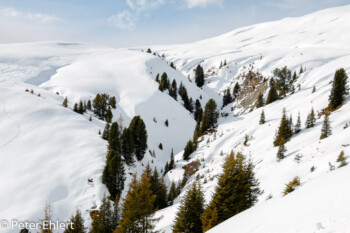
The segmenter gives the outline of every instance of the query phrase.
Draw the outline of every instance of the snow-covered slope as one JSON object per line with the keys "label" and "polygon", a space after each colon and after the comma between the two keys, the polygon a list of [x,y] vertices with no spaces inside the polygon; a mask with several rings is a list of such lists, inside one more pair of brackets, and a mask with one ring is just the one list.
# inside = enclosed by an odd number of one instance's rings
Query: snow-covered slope
{"label": "snow-covered slope", "polygon": [[[154,79],[158,73],[167,72],[169,79],[185,85],[190,97],[201,100],[203,106],[209,98],[214,98],[221,108],[222,91],[238,82],[243,83],[239,75],[250,69],[258,71],[268,79],[273,69],[286,66],[293,71],[303,66],[306,70],[298,79],[294,86],[300,85],[292,95],[259,109],[249,112],[252,106],[240,106],[239,102],[231,104],[222,110],[229,117],[219,119],[217,132],[204,137],[189,161],[199,160],[201,164],[196,174],[192,176],[174,205],[157,212],[156,216],[165,216],[157,225],[158,229],[170,232],[180,200],[197,175],[203,183],[206,201],[209,202],[226,155],[231,151],[240,151],[251,158],[256,166],[255,172],[264,193],[256,206],[212,230],[212,232],[250,232],[252,226],[258,226],[252,232],[295,232],[299,230],[320,230],[324,227],[331,232],[347,232],[350,215],[343,211],[335,213],[340,203],[345,210],[350,208],[346,195],[337,195],[337,201],[329,207],[326,203],[334,190],[330,189],[323,195],[323,182],[338,191],[348,193],[347,187],[341,187],[349,171],[348,166],[334,173],[329,171],[329,162],[337,167],[336,158],[343,149],[346,155],[350,154],[350,128],[344,128],[346,123],[350,124],[350,106],[348,97],[344,106],[330,115],[333,134],[324,140],[319,140],[323,117],[318,119],[315,128],[304,129],[286,144],[287,150],[286,158],[278,163],[276,159],[277,148],[273,147],[272,142],[284,108],[292,115],[295,123],[299,111],[303,124],[312,107],[318,112],[327,106],[333,76],[336,69],[343,67],[350,73],[350,33],[346,30],[350,17],[350,5],[326,10],[302,17],[261,24],[239,29],[218,37],[190,44],[169,46],[155,46],[150,48],[158,55],[144,53],[139,49],[112,49],[83,43],[40,43],[0,45],[0,161],[3,167],[0,171],[0,183],[5,187],[0,190],[1,213],[10,219],[38,220],[46,202],[52,205],[55,217],[65,221],[76,208],[81,209],[88,223],[89,210],[100,203],[101,198],[106,189],[101,183],[101,173],[105,162],[106,144],[97,133],[104,128],[105,123],[93,117],[92,122],[88,121],[89,114],[81,115],[74,113],[71,109],[75,101],[92,99],[98,93],[107,93],[117,98],[117,109],[113,110],[114,122],[122,114],[126,127],[134,115],[141,115],[147,126],[149,149],[156,152],[155,158],[147,152],[143,161],[127,169],[127,174],[141,171],[146,163],[162,168],[169,159],[171,148],[175,151],[176,168],[166,174],[166,182],[182,180],[183,168],[188,162],[182,160],[182,149],[193,134],[195,123],[192,115],[181,106],[181,100],[175,101],[165,92],[160,92]],[[306,216],[302,219],[304,228],[298,228],[298,217],[284,228],[274,228],[271,219],[264,226],[260,216],[272,214],[270,209],[281,211],[280,206],[292,207],[289,216],[299,213],[295,203],[302,203],[300,209],[309,197],[316,194],[321,197],[312,201],[311,207],[320,205],[324,211],[319,213],[317,208],[311,208],[304,212],[318,216],[308,223]],[[201,90],[193,82],[193,67],[202,64],[206,73],[206,84]],[[302,185],[295,193],[282,197],[284,186],[297,174],[301,179]],[[259,125],[260,112],[264,109],[267,122],[263,125]],[[69,100],[69,108],[63,108],[62,101],[66,95]],[[246,135],[250,136],[248,146],[242,145]],[[178,69],[173,69],[168,65],[171,60]],[[258,219],[251,224],[248,215]],[[228,66],[218,67],[225,59]],[[31,94],[24,89],[33,89],[35,94]],[[169,122],[169,128],[163,124],[167,118]],[[159,143],[163,144],[163,151],[158,148]],[[165,60],[158,56],[165,53]],[[300,161],[293,160],[298,155]],[[311,93],[314,86],[317,92]],[[309,171],[314,166],[315,172]]]}
{"label": "snow-covered slope", "polygon": [[[196,160],[200,161],[201,165],[198,172],[192,176],[186,187],[190,186],[197,176],[201,177],[206,198],[208,204],[215,188],[217,175],[221,174],[221,166],[226,155],[231,151],[240,151],[251,158],[256,166],[255,172],[264,193],[259,200],[259,206],[264,204],[267,198],[272,196],[273,201],[284,202],[282,194],[286,184],[296,176],[301,178],[302,184],[300,188],[299,195],[303,193],[303,186],[315,179],[323,179],[330,171],[329,163],[338,167],[336,160],[342,149],[348,157],[350,153],[349,141],[350,135],[350,129],[344,127],[350,120],[349,115],[350,111],[349,96],[343,107],[331,114],[330,118],[333,134],[328,138],[319,141],[323,117],[317,119],[316,127],[309,129],[305,129],[304,124],[312,106],[318,113],[327,106],[333,77],[336,69],[343,67],[350,74],[350,49],[347,42],[350,38],[350,34],[344,28],[350,17],[350,5],[344,7],[329,9],[299,18],[290,18],[279,21],[246,27],[212,39],[184,45],[153,47],[157,52],[165,54],[167,59],[174,62],[184,74],[189,75],[193,78],[193,69],[198,63],[203,66],[208,76],[204,90],[209,89],[220,93],[229,86],[233,88],[234,82],[244,82],[238,76],[252,66],[266,78],[272,77],[271,70],[285,66],[298,73],[301,66],[307,69],[295,83],[296,87],[300,84],[295,93],[279,101],[245,114],[237,109],[232,113],[230,109],[237,104],[235,102],[222,110],[229,113],[229,117],[220,119],[217,133],[204,137],[197,150],[192,154],[190,162]],[[285,159],[280,162],[276,160],[277,148],[273,146],[273,140],[281,118],[283,108],[286,108],[288,116],[292,115],[295,122],[300,111],[303,128],[302,132],[292,137],[291,141],[286,144],[287,151]],[[187,188],[185,188],[173,207],[157,212],[157,216],[168,216],[158,224],[160,229],[170,232],[179,202]],[[250,222],[246,218],[233,227],[218,228],[211,232],[250,232]],[[182,167],[188,162],[182,161],[182,154],[177,154],[177,169],[167,174],[167,179],[178,181],[183,173]],[[256,228],[256,232],[282,232],[267,225],[262,228]],[[267,121],[264,125],[258,125],[262,109],[264,109]],[[323,217],[332,219],[336,218],[335,212],[330,209],[329,215]],[[297,227],[283,228],[283,232],[296,232]],[[347,224],[339,226],[340,232],[348,232]],[[218,65],[226,59],[228,65],[220,69]],[[243,145],[246,135],[250,136],[248,146]],[[259,211],[266,211],[266,216],[270,213],[267,208],[257,207]],[[226,225],[243,218],[238,216]],[[343,208],[350,208],[349,203],[345,201]],[[316,214],[318,210],[315,208],[309,211]],[[325,200],[320,197],[317,201],[321,203]],[[311,167],[317,168],[314,172],[310,171]],[[317,92],[311,93],[314,86]],[[248,213],[255,212],[253,207]],[[294,159],[300,156],[300,162]],[[340,180],[337,185],[343,185]],[[257,220],[257,224],[263,223]],[[295,226],[299,223],[294,221]]]}
{"label": "snow-covered slope", "polygon": [[[170,158],[171,149],[176,153],[182,150],[184,145],[192,136],[195,125],[193,117],[181,104],[180,100],[176,101],[165,92],[160,92],[154,79],[157,73],[167,72],[170,80],[176,79],[178,83],[182,82],[190,90],[192,98],[199,98],[200,94],[205,102],[210,98],[179,72],[173,69],[159,57],[135,51],[110,49],[87,44],[63,43],[1,44],[0,59],[0,99],[1,109],[0,116],[1,122],[0,145],[1,163],[5,165],[1,171],[1,183],[7,187],[0,190],[2,212],[8,219],[29,220],[34,221],[40,217],[45,203],[51,204],[55,218],[66,220],[76,208],[81,209],[89,223],[89,211],[99,205],[101,199],[106,190],[101,183],[101,175],[105,162],[107,147],[106,142],[98,135],[98,131],[103,131],[105,124],[93,116],[92,122],[88,121],[91,114],[80,115],[72,111],[73,103],[82,100],[92,100],[97,93],[107,93],[117,98],[117,108],[113,112],[115,122],[121,115],[124,120],[124,127],[128,126],[133,116],[140,115],[145,122],[148,133],[148,149],[155,152],[154,158],[148,151],[143,161],[127,169],[127,175],[143,170],[143,166],[149,163],[161,170]],[[63,97],[68,97],[69,105],[67,109],[62,106]],[[167,119],[170,124],[167,128],[164,123]],[[161,142],[164,150],[157,148]],[[33,90],[34,94],[29,93]]]}

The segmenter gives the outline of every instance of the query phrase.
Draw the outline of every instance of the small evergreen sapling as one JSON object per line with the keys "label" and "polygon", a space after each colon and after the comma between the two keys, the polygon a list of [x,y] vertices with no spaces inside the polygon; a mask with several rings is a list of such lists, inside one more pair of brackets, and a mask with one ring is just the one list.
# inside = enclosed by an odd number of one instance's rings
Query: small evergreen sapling
{"label": "small evergreen sapling", "polygon": [[330,123],[329,120],[329,114],[330,116],[329,112],[326,112],[325,115],[323,125],[321,130],[321,134],[320,139],[322,139],[326,138],[332,134],[331,129]]}

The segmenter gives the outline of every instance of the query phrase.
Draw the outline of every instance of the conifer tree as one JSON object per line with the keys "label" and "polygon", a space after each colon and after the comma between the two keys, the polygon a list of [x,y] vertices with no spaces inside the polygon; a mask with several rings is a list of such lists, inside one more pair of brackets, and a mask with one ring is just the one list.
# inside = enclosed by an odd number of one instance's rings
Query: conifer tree
{"label": "conifer tree", "polygon": [[223,66],[226,66],[227,64],[226,60],[225,58]]}
{"label": "conifer tree", "polygon": [[155,210],[153,203],[157,197],[153,194],[152,195],[150,178],[149,174],[145,173],[144,174],[139,182],[137,179],[137,175],[134,173],[132,180],[129,185],[129,189],[127,194],[123,201],[122,206],[122,219],[119,223],[120,225],[116,228],[115,233],[124,233],[128,232],[137,233],[152,232],[156,219],[152,218]]}
{"label": "conifer tree", "polygon": [[107,160],[106,165],[103,172],[102,179],[102,183],[106,185],[109,192],[112,198],[116,197],[117,195],[120,196],[122,191],[124,188],[125,175],[125,171],[124,164],[120,155],[115,152],[114,150],[110,150],[107,156]]}
{"label": "conifer tree", "polygon": [[201,186],[200,184],[194,183],[190,189],[187,192],[185,196],[181,202],[180,206],[176,215],[175,223],[173,227],[173,233],[191,232],[192,233],[202,233],[202,224],[201,219],[204,209],[204,197]]}
{"label": "conifer tree", "polygon": [[341,152],[338,157],[337,159],[337,163],[338,162],[340,163],[339,168],[348,165],[348,161],[347,163],[344,151],[341,151]]}
{"label": "conifer tree", "polygon": [[169,95],[175,99],[176,101],[177,99],[177,84],[175,78],[172,82],[171,87],[169,91]]}
{"label": "conifer tree", "polygon": [[199,120],[200,121],[202,120],[203,110],[201,106],[201,104],[199,100],[197,99],[196,98],[195,105],[194,119],[197,121]]}
{"label": "conifer tree", "polygon": [[183,101],[184,105],[184,106],[187,110],[191,112],[191,109],[193,109],[193,106],[191,106],[191,103],[187,93],[187,90],[184,86],[183,89],[181,97]]}
{"label": "conifer tree", "polygon": [[120,136],[119,127],[117,122],[113,122],[115,123],[112,123],[109,131],[108,141],[109,145],[109,150],[113,150],[118,153],[120,154],[121,152],[121,141]]}
{"label": "conifer tree", "polygon": [[285,158],[285,152],[287,151],[285,145],[285,141],[283,137],[280,142],[277,154],[278,161],[279,161]]}
{"label": "conifer tree", "polygon": [[164,72],[161,76],[161,78],[159,86],[159,90],[163,92],[164,91],[168,89],[169,89],[170,83],[168,79],[167,73]]}
{"label": "conifer tree", "polygon": [[262,93],[259,93],[257,104],[257,108],[259,108],[264,106],[264,102],[263,95]]}
{"label": "conifer tree", "polygon": [[278,96],[277,92],[276,87],[275,85],[271,85],[268,95],[266,102],[266,105],[271,103],[277,100],[278,100]]}
{"label": "conifer tree", "polygon": [[281,91],[281,93],[279,93],[285,97],[287,92],[289,91],[289,85],[288,85],[291,79],[291,72],[286,66],[280,69],[275,69],[273,73],[274,73],[275,76],[279,77],[279,80],[278,85]]}
{"label": "conifer tree", "polygon": [[159,72],[156,77],[155,81],[159,83],[160,81],[159,76],[160,78]]}
{"label": "conifer tree", "polygon": [[298,79],[296,71],[294,71],[292,78],[293,83],[295,80],[296,82],[297,77]]}
{"label": "conifer tree", "polygon": [[91,111],[92,109],[91,101],[89,100],[88,100],[86,108],[87,108],[87,110]]}
{"label": "conifer tree", "polygon": [[297,134],[301,131],[301,125],[300,112],[298,114],[298,118],[296,123],[294,132]]}
{"label": "conifer tree", "polygon": [[135,116],[132,120],[130,124],[129,128],[132,132],[135,149],[135,154],[138,161],[142,160],[146,152],[148,145],[147,147],[147,142],[148,134],[147,136],[146,126],[144,122],[141,118],[140,116]]}
{"label": "conifer tree", "polygon": [[40,224],[40,233],[53,233],[52,224],[51,226],[50,221],[52,221],[52,215],[51,206],[48,204],[46,204],[44,210],[44,218],[39,221],[43,224]]}
{"label": "conifer tree", "polygon": [[316,120],[315,116],[314,109],[312,108],[310,113],[307,118],[306,124],[306,128],[311,128],[315,126]]}
{"label": "conifer tree", "polygon": [[198,87],[202,87],[203,86],[205,81],[204,80],[204,73],[203,68],[199,65],[198,65],[195,70],[195,82]]}
{"label": "conifer tree", "polygon": [[82,100],[80,100],[78,109],[78,113],[83,114],[84,112],[84,108]]}
{"label": "conifer tree", "polygon": [[124,128],[121,138],[121,148],[122,152],[125,162],[128,166],[133,166],[135,161],[134,160],[134,144],[132,131],[128,128],[126,128],[125,130]]}
{"label": "conifer tree", "polygon": [[301,65],[300,69],[299,74],[302,74],[304,71],[302,65]]}
{"label": "conifer tree", "polygon": [[164,168],[164,174],[166,174],[169,170],[169,165],[167,161],[166,164]]}
{"label": "conifer tree", "polygon": [[223,173],[220,175],[216,189],[212,199],[205,211],[202,218],[205,231],[206,230],[251,207],[257,202],[258,197],[261,193],[259,187],[259,183],[256,179],[253,171],[254,167],[251,161],[246,159],[241,153],[234,154],[233,151],[227,158],[223,166]]}
{"label": "conifer tree", "polygon": [[163,177],[159,177],[159,174],[156,168],[155,167],[153,174],[150,178],[151,185],[151,189],[152,193],[156,195],[156,197],[154,203],[154,208],[158,209],[162,209],[166,207],[167,207],[167,188],[164,182],[164,178]]}
{"label": "conifer tree", "polygon": [[223,98],[223,107],[224,107],[232,102],[232,97],[231,92],[229,88],[227,88],[224,93]]}
{"label": "conifer tree", "polygon": [[173,148],[171,151],[171,156],[169,164],[169,170],[173,170],[171,169],[175,168],[174,155]]}
{"label": "conifer tree", "polygon": [[79,104],[75,103],[73,109],[74,112],[79,113],[78,105]]}
{"label": "conifer tree", "polygon": [[63,103],[62,102],[63,107],[68,107],[68,99],[69,98],[65,97]]}
{"label": "conifer tree", "polygon": [[193,153],[195,149],[194,150],[194,145],[192,141],[193,140],[189,140],[184,150],[183,159],[185,160],[189,160],[189,156]]}
{"label": "conifer tree", "polygon": [[326,138],[332,134],[331,128],[329,120],[329,115],[330,115],[328,111],[327,113],[326,111],[325,116],[323,124],[321,131],[321,134],[320,139],[322,139]]}
{"label": "conifer tree", "polygon": [[279,146],[284,143],[281,142],[288,142],[292,136],[292,130],[290,120],[288,120],[286,115],[286,111],[287,110],[283,109],[283,113],[280,125],[274,140],[274,146]]}
{"label": "conifer tree", "polygon": [[108,107],[108,110],[107,108],[104,118],[105,116],[105,121],[109,123],[111,123],[113,118],[113,115],[110,107]]}
{"label": "conifer tree", "polygon": [[109,136],[110,124],[108,123],[106,123],[105,127],[102,134],[102,139],[107,140],[108,140]]}
{"label": "conifer tree", "polygon": [[205,108],[201,124],[200,134],[204,134],[203,133],[216,125],[219,114],[217,110],[217,106],[215,101],[212,99],[210,99],[207,103],[205,107]]}
{"label": "conifer tree", "polygon": [[[118,221],[114,218],[118,217],[118,210],[112,207],[111,203],[108,199],[106,195],[104,195],[102,201],[102,203],[99,209],[99,211],[96,211],[92,217],[92,226],[90,230],[90,233],[113,233],[114,229],[118,226]],[[118,196],[116,199],[116,204],[114,205],[118,205],[119,200]]]}
{"label": "conifer tree", "polygon": [[265,124],[265,115],[264,110],[262,110],[259,123],[260,125]]}
{"label": "conifer tree", "polygon": [[237,81],[236,83],[233,90],[233,97],[235,100],[238,96],[241,89],[240,85],[239,85]]}
{"label": "conifer tree", "polygon": [[187,109],[192,113],[193,113],[193,100],[191,97],[189,100],[189,104]]}
{"label": "conifer tree", "polygon": [[167,198],[168,204],[169,206],[174,204],[173,203],[173,202],[176,197],[177,197],[177,193],[176,188],[174,181],[172,181],[169,192]]}
{"label": "conifer tree", "polygon": [[337,70],[334,77],[331,93],[329,97],[329,102],[328,109],[332,111],[336,109],[344,103],[345,97],[349,94],[348,90],[347,81],[348,77],[344,69],[342,68],[338,70]]}
{"label": "conifer tree", "polygon": [[86,231],[85,227],[84,226],[84,218],[82,216],[80,211],[78,209],[75,214],[75,215],[72,216],[70,220],[70,224],[68,224],[68,226],[64,233],[85,233]]}

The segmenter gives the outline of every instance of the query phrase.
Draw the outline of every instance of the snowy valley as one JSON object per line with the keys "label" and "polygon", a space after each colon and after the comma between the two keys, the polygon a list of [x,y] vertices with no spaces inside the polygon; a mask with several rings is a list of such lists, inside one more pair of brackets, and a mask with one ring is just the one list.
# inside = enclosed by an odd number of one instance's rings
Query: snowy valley
{"label": "snowy valley", "polygon": [[[232,217],[207,232],[269,233],[276,232],[350,232],[350,190],[347,184],[350,167],[341,165],[337,160],[343,150],[346,159],[350,156],[350,98],[348,94],[343,104],[328,116],[332,134],[321,140],[320,138],[335,72],[342,67],[350,75],[350,33],[347,26],[350,19],[350,5],[325,10],[297,18],[290,18],[241,28],[217,37],[189,44],[170,45],[117,49],[87,43],[47,42],[0,45],[0,161],[3,166],[0,172],[0,198],[1,214],[7,218],[23,221],[35,221],[42,216],[45,204],[51,204],[54,219],[65,221],[79,208],[88,228],[91,223],[91,212],[98,209],[104,194],[109,193],[102,181],[102,175],[106,160],[108,142],[100,137],[107,123],[100,119],[91,111],[80,114],[73,111],[74,103],[81,101],[92,101],[98,93],[106,93],[116,98],[116,108],[112,110],[113,122],[117,121],[121,127],[127,127],[135,116],[141,116],[146,126],[148,137],[146,155],[133,166],[125,166],[126,182],[121,197],[125,198],[134,172],[140,177],[147,164],[162,174],[173,150],[175,166],[165,174],[164,179],[168,192],[173,181],[177,186],[182,182],[187,164],[196,164],[180,194],[169,207],[156,211],[155,217],[160,219],[155,225],[155,229],[167,233],[171,232],[180,203],[195,182],[201,183],[206,205],[211,201],[226,157],[233,151],[243,153],[254,165],[254,172],[262,192],[254,206]],[[203,108],[210,99],[215,100],[219,114],[217,126],[198,138],[198,145],[187,161],[183,159],[185,144],[193,138],[196,125],[195,115],[186,109],[180,95],[174,100],[167,89],[160,91],[157,79],[165,72],[171,84],[175,80],[178,86],[182,83],[193,105],[197,99]],[[273,70],[286,67],[296,75],[286,96],[257,108],[259,94],[265,104],[271,88],[271,79],[277,80]],[[277,160],[278,147],[274,146],[275,135],[280,125],[283,108],[295,127],[299,114],[301,123],[300,132],[292,135],[289,141],[283,143],[285,150],[283,159]],[[194,69],[199,65],[204,68],[205,82],[203,87],[196,86]],[[241,88],[233,100],[223,106],[223,97],[226,90],[232,91],[237,83]],[[300,178],[300,186],[293,192],[287,195],[282,194],[286,186],[295,177]],[[304,123],[313,108],[315,113],[315,125],[307,128]],[[64,98],[68,98],[68,107],[61,106]],[[265,115],[265,123],[259,123],[263,110]],[[3,232],[20,232],[16,230]]]}

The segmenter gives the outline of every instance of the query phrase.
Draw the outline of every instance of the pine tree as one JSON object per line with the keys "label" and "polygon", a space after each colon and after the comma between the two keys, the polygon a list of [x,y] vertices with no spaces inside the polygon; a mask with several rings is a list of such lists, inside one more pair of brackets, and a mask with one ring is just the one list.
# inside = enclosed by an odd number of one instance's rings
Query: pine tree
{"label": "pine tree", "polygon": [[[102,201],[102,203],[99,209],[99,211],[96,211],[94,215],[92,217],[92,226],[90,230],[90,233],[113,233],[114,229],[118,226],[118,224],[115,218],[119,215],[117,214],[119,213],[115,212],[115,208],[112,208],[111,202],[108,199],[106,195],[104,195]],[[117,206],[119,198],[117,196],[116,201]]]}
{"label": "pine tree", "polygon": [[195,105],[194,118],[196,121],[199,120],[201,121],[203,112],[203,109],[202,109],[200,101],[197,99],[196,98]]}
{"label": "pine tree", "polygon": [[122,220],[119,222],[120,224],[114,232],[117,233],[123,233],[128,232],[137,233],[152,232],[156,219],[152,218],[155,210],[153,203],[157,197],[153,194],[152,195],[150,178],[149,174],[145,173],[144,174],[139,182],[137,179],[137,175],[134,173],[132,180],[129,185],[129,189],[127,194],[123,201],[122,206]]}
{"label": "pine tree", "polygon": [[195,149],[194,150],[194,145],[192,141],[193,140],[189,140],[184,150],[183,159],[185,160],[189,160],[189,156],[193,153]]}
{"label": "pine tree", "polygon": [[278,85],[281,91],[281,93],[279,93],[285,97],[287,92],[289,91],[289,85],[291,78],[291,72],[286,66],[280,69],[275,69],[273,73],[274,73],[275,76],[279,77],[279,80]]}
{"label": "pine tree", "polygon": [[348,77],[344,69],[342,68],[338,70],[337,70],[334,77],[331,93],[329,97],[329,102],[328,109],[332,111],[335,110],[344,103],[345,97],[349,94],[347,85],[347,81]]}
{"label": "pine tree", "polygon": [[263,107],[264,106],[264,102],[263,95],[264,94],[260,93],[259,94],[257,102],[257,108]]}
{"label": "pine tree", "polygon": [[114,150],[110,150],[107,156],[107,160],[106,165],[103,172],[102,179],[102,183],[106,185],[109,192],[112,198],[113,197],[120,196],[122,191],[124,188],[125,175],[125,171],[124,164],[120,155],[115,152]]}
{"label": "pine tree", "polygon": [[216,125],[219,114],[217,110],[217,106],[215,101],[212,99],[210,99],[207,103],[205,107],[205,108],[201,124],[200,134],[204,134],[203,133]]}
{"label": "pine tree", "polygon": [[294,71],[292,78],[292,80],[293,82],[297,80],[298,77],[296,71]]}
{"label": "pine tree", "polygon": [[301,131],[301,124],[300,113],[299,111],[298,116],[297,123],[296,123],[294,132],[297,134]]}
{"label": "pine tree", "polygon": [[195,82],[198,87],[202,87],[203,86],[205,82],[204,77],[204,73],[203,68],[199,65],[198,65],[195,70]]}
{"label": "pine tree", "polygon": [[169,91],[169,95],[175,99],[176,101],[177,99],[177,84],[175,78],[172,82],[171,87]]}
{"label": "pine tree", "polygon": [[227,64],[226,60],[225,58],[223,66],[226,66]]}
{"label": "pine tree", "polygon": [[157,83],[161,83],[160,82],[159,76],[160,77],[159,73],[158,73],[155,80]]}
{"label": "pine tree", "polygon": [[78,105],[79,104],[75,103],[73,109],[74,112],[79,113]]}
{"label": "pine tree", "polygon": [[84,226],[84,218],[82,216],[80,211],[78,209],[75,214],[75,215],[72,216],[70,220],[70,224],[68,224],[68,226],[64,233],[85,233],[86,231],[85,227]]}
{"label": "pine tree", "polygon": [[162,209],[166,207],[167,207],[167,188],[164,182],[164,178],[163,177],[159,177],[159,174],[156,168],[155,167],[153,174],[150,178],[151,185],[151,189],[152,193],[156,195],[156,197],[154,203],[154,208],[158,209]]}
{"label": "pine tree", "polygon": [[283,114],[281,120],[281,122],[274,141],[274,146],[279,146],[283,143],[281,142],[284,141],[284,143],[289,141],[292,136],[292,130],[290,120],[288,120],[286,115],[286,111],[287,110],[283,109]]}
{"label": "pine tree", "polygon": [[105,121],[109,123],[111,123],[113,118],[113,115],[110,107],[108,107],[107,111],[106,109],[105,117]]}
{"label": "pine tree", "polygon": [[180,206],[176,215],[175,223],[173,227],[173,233],[191,232],[192,233],[202,233],[202,224],[201,219],[204,209],[204,196],[200,184],[194,183],[190,189],[187,192],[185,196],[181,202]]}
{"label": "pine tree", "polygon": [[315,116],[314,109],[312,108],[310,113],[307,118],[306,124],[306,128],[311,128],[315,126],[316,119]]}
{"label": "pine tree", "polygon": [[288,150],[286,150],[284,138],[282,138],[280,142],[277,154],[278,161],[279,161],[285,158],[285,152]]}
{"label": "pine tree", "polygon": [[247,161],[241,153],[236,154],[232,152],[227,158],[223,166],[223,173],[220,175],[216,189],[212,199],[205,211],[202,218],[205,231],[206,230],[247,209],[253,206],[257,201],[258,197],[261,193],[259,187],[259,183],[256,179],[253,171],[254,167],[250,160]]}
{"label": "pine tree", "polygon": [[338,162],[340,163],[339,168],[348,165],[348,161],[347,163],[344,151],[341,151],[341,152],[338,157],[337,159],[337,163]]}
{"label": "pine tree", "polygon": [[241,89],[240,85],[239,85],[237,81],[236,83],[233,90],[233,97],[235,100],[238,96]]}
{"label": "pine tree", "polygon": [[132,120],[129,126],[129,128],[132,132],[135,149],[135,154],[138,161],[142,160],[146,152],[148,146],[147,145],[147,139],[148,137],[145,123],[144,122],[141,118],[140,116],[135,116]]}
{"label": "pine tree", "polygon": [[170,83],[168,79],[167,73],[164,72],[161,76],[161,78],[159,86],[159,90],[163,92],[164,91],[168,89],[169,89]]}
{"label": "pine tree", "polygon": [[266,102],[266,105],[271,103],[277,100],[278,100],[278,96],[276,88],[275,84],[274,86],[273,84],[270,88]]}
{"label": "pine tree", "polygon": [[109,145],[109,150],[113,150],[118,153],[120,154],[121,152],[121,140],[120,136],[119,127],[117,122],[113,122],[115,123],[112,123],[109,131],[108,141]]}
{"label": "pine tree", "polygon": [[332,134],[331,129],[331,128],[329,120],[329,115],[330,115],[328,111],[327,113],[326,111],[325,116],[322,128],[321,133],[320,139],[322,139],[326,138]]}
{"label": "pine tree", "polygon": [[169,170],[169,165],[167,161],[164,168],[164,174],[166,174]]}
{"label": "pine tree", "polygon": [[69,98],[65,97],[63,103],[62,102],[63,107],[68,107],[68,99]]}
{"label": "pine tree", "polygon": [[84,101],[80,100],[78,109],[78,113],[83,114],[84,113],[84,109],[83,102]]}
{"label": "pine tree", "polygon": [[87,104],[87,108],[86,106],[87,110],[91,111],[92,109],[91,101],[89,100],[88,100]]}
{"label": "pine tree", "polygon": [[169,164],[169,170],[173,170],[171,169],[175,168],[174,155],[173,148],[171,151],[171,156]]}
{"label": "pine tree", "polygon": [[227,88],[224,93],[223,98],[223,107],[224,107],[232,102],[233,98],[232,100],[232,96],[229,88]]}
{"label": "pine tree", "polygon": [[108,140],[109,136],[110,124],[108,123],[106,123],[105,127],[102,134],[102,139],[107,140]]}
{"label": "pine tree", "polygon": [[40,224],[40,233],[53,233],[52,224],[51,226],[50,221],[52,221],[52,213],[51,208],[49,204],[46,204],[45,208],[44,209],[44,218],[39,221],[43,224]]}
{"label": "pine tree", "polygon": [[170,64],[170,68],[171,66],[173,69],[177,69],[176,68],[173,62],[171,62]]}
{"label": "pine tree", "polygon": [[132,131],[128,128],[126,129],[124,129],[121,138],[121,148],[122,152],[125,162],[128,166],[133,166],[135,161],[134,160],[134,144]]}
{"label": "pine tree", "polygon": [[191,112],[191,109],[193,109],[193,106],[191,106],[191,103],[187,93],[187,90],[184,86],[183,88],[182,95],[181,95],[184,105],[184,106],[187,110]]}
{"label": "pine tree", "polygon": [[304,71],[302,65],[300,68],[299,74],[302,74]]}
{"label": "pine tree", "polygon": [[259,123],[260,125],[265,124],[265,115],[264,110],[262,110]]}
{"label": "pine tree", "polygon": [[173,202],[176,197],[177,197],[177,193],[176,188],[174,181],[172,181],[169,192],[167,197],[167,201],[169,206],[174,204],[173,203]]}

